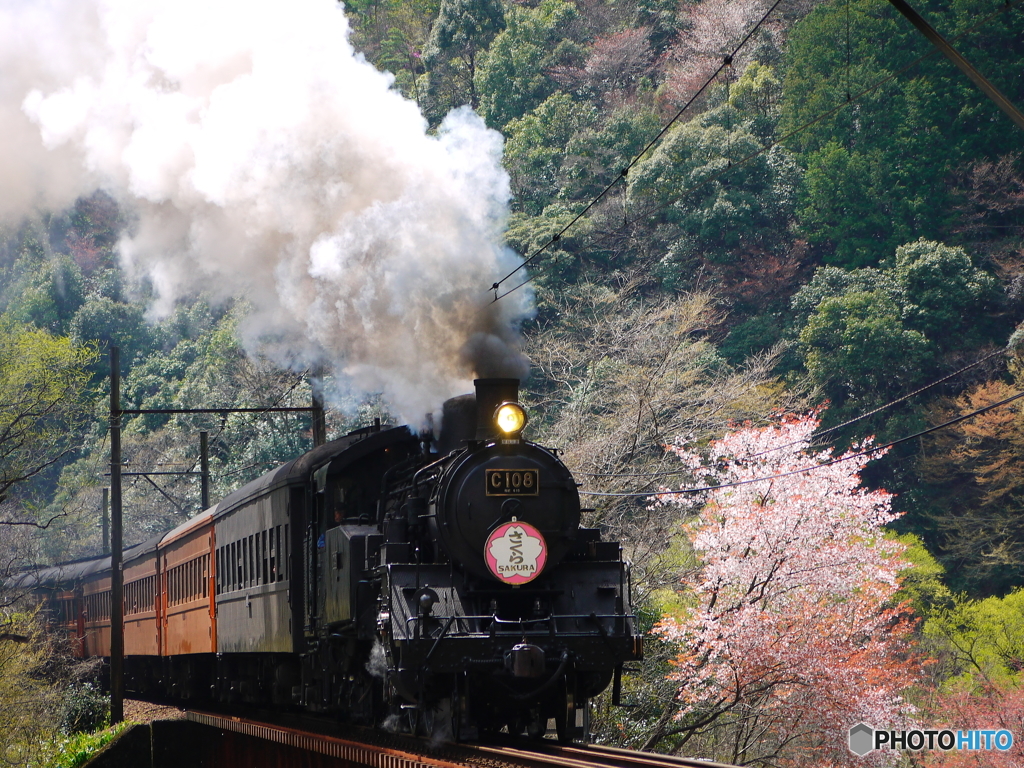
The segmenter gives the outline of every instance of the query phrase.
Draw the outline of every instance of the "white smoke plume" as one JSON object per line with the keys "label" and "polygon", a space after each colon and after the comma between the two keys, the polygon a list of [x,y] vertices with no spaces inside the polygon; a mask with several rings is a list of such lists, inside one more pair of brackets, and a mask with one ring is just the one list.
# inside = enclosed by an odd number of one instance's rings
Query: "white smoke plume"
{"label": "white smoke plume", "polygon": [[133,212],[134,224],[120,246],[128,272],[149,279],[157,291],[156,313],[165,312],[179,299],[201,289],[219,298],[245,297],[254,308],[245,330],[248,342],[269,344],[281,361],[298,367],[324,360],[364,392],[382,392],[399,414],[415,420],[449,396],[469,389],[473,375],[523,376],[526,364],[517,346],[516,324],[529,313],[529,296],[522,290],[491,306],[487,286],[516,266],[518,258],[501,244],[509,194],[508,178],[500,165],[501,137],[466,108],[451,113],[434,137],[415,105],[390,88],[391,76],[377,71],[352,49],[342,5],[327,0],[0,0],[0,217],[11,220],[37,209],[66,207],[78,196],[102,187]]}

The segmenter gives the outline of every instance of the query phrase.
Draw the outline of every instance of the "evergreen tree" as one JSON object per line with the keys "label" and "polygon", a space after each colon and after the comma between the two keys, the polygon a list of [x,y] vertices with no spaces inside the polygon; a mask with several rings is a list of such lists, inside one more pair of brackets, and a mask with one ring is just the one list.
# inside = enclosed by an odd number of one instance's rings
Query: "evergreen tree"
{"label": "evergreen tree", "polygon": [[478,55],[505,26],[504,13],[500,0],[442,0],[439,13],[433,25],[428,43],[424,53],[424,62],[430,73],[430,84],[428,95],[434,112],[439,115],[454,107],[467,103],[475,109],[479,105],[475,84]]}

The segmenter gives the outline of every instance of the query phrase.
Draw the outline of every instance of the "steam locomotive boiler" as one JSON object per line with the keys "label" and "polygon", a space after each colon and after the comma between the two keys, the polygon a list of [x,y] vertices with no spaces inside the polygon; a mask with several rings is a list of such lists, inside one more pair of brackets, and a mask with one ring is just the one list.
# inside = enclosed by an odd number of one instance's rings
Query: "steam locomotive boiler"
{"label": "steam locomotive boiler", "polygon": [[[475,393],[446,402],[439,439],[418,435],[406,427],[369,427],[315,449],[243,487],[172,532],[124,553],[126,688],[137,696],[273,704],[335,714],[351,722],[389,725],[411,732],[448,732],[455,738],[475,738],[500,729],[541,735],[552,718],[563,741],[580,736],[587,701],[620,675],[624,663],[641,658],[641,640],[631,615],[629,573],[617,542],[602,541],[598,531],[581,527],[577,483],[555,453],[523,438],[527,415],[519,404],[516,379],[478,379]],[[109,655],[109,558],[47,569],[32,575],[32,587],[47,594],[57,618],[85,655]]]}

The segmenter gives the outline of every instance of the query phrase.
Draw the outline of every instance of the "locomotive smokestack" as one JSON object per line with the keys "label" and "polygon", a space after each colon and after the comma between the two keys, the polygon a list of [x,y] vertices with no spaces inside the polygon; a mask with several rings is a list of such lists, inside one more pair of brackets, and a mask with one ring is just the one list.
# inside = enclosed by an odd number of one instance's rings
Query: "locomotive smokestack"
{"label": "locomotive smokestack", "polygon": [[500,405],[505,402],[518,402],[519,379],[509,378],[487,378],[475,380],[476,396],[476,440],[483,440],[492,439],[499,436],[494,419],[495,412]]}
{"label": "locomotive smokestack", "polygon": [[475,433],[475,396],[471,393],[448,399],[444,404],[441,429],[437,444],[438,452],[444,454],[465,446],[467,442],[474,439]]}

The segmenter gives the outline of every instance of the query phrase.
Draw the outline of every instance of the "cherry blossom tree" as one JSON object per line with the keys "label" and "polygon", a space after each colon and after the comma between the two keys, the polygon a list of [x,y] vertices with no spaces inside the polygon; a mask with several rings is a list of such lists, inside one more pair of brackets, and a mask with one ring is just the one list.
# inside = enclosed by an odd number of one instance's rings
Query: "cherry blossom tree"
{"label": "cherry blossom tree", "polygon": [[689,753],[739,764],[865,764],[846,749],[847,729],[861,720],[877,727],[903,728],[915,713],[900,693],[918,677],[919,663],[909,642],[916,623],[905,604],[897,601],[901,572],[909,568],[904,545],[886,536],[881,527],[894,519],[889,492],[861,488],[858,474],[871,457],[849,453],[835,458],[830,451],[814,451],[810,443],[818,418],[787,416],[769,428],[744,427],[700,452],[680,444],[669,448],[691,469],[697,486],[720,486],[700,494],[662,494],[655,503],[677,506],[691,514],[684,527],[699,565],[681,578],[689,607],[665,616],[655,631],[677,649],[669,678],[680,685],[645,747],[667,738]]}
{"label": "cherry blossom tree", "polygon": [[1021,744],[1021,726],[1024,721],[1024,689],[1019,682],[1004,680],[983,683],[973,687],[959,686],[933,691],[925,703],[928,709],[936,713],[930,727],[937,729],[1010,731],[1014,737],[1014,744],[1006,752],[994,749],[978,750],[932,750],[922,754],[922,764],[931,768],[1019,768],[1024,762],[1024,748]]}
{"label": "cherry blossom tree", "polygon": [[[703,84],[763,15],[769,4],[763,0],[701,0],[685,6],[688,16],[688,25],[664,56],[665,80],[664,88],[666,95],[673,104],[684,104]],[[742,72],[749,60],[750,52],[755,47],[749,46],[747,50],[741,51],[735,65],[737,74]],[[777,34],[777,21],[771,20],[761,28],[769,35]]]}

